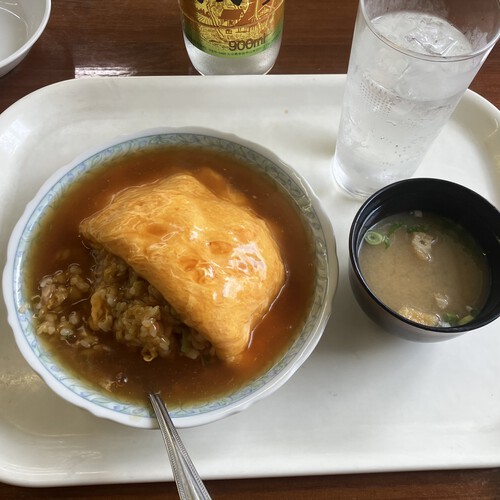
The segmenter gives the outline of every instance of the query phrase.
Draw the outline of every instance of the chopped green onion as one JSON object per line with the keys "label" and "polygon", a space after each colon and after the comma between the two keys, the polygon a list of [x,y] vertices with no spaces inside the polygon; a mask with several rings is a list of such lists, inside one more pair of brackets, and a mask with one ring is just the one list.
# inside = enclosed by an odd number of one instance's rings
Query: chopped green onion
{"label": "chopped green onion", "polygon": [[385,239],[384,235],[376,231],[370,230],[365,234],[364,238],[367,243],[371,245],[378,245],[385,241]]}
{"label": "chopped green onion", "polygon": [[404,225],[400,222],[395,222],[390,225],[390,226],[387,233],[387,236],[390,236],[397,230]]}
{"label": "chopped green onion", "polygon": [[456,325],[459,321],[460,319],[458,315],[453,313],[444,313],[441,318],[443,322],[447,323],[452,326]]}
{"label": "chopped green onion", "polygon": [[470,314],[463,317],[459,320],[457,324],[461,326],[466,324],[473,320],[474,318],[475,317],[471,314]]}
{"label": "chopped green onion", "polygon": [[429,229],[428,225],[422,224],[418,224],[411,226],[407,226],[406,230],[408,234],[409,233],[413,233],[418,232],[428,233]]}
{"label": "chopped green onion", "polygon": [[399,222],[395,222],[390,225],[386,235],[384,237],[384,243],[386,248],[389,248],[392,242],[391,237],[397,230],[403,226],[403,223]]}

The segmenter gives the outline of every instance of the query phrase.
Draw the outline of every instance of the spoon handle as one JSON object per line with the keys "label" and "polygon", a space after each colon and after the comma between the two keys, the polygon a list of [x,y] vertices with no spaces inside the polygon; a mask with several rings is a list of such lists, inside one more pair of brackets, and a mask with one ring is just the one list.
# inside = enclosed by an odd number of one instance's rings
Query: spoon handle
{"label": "spoon handle", "polygon": [[170,417],[166,406],[159,394],[148,394],[159,425],[163,439],[167,449],[169,458],[180,499],[183,500],[210,500],[211,498],[202,481],[184,446]]}

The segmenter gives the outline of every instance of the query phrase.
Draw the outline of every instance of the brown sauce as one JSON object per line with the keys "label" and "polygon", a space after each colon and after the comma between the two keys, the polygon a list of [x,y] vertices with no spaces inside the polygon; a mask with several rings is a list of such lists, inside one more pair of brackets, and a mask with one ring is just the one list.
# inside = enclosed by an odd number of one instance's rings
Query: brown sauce
{"label": "brown sauce", "polygon": [[[271,309],[254,331],[248,348],[237,365],[229,365],[217,360],[208,364],[181,357],[170,359],[157,358],[150,362],[145,362],[137,351],[119,344],[112,338],[106,341],[109,350],[100,352],[76,348],[54,336],[40,336],[43,342],[68,369],[80,378],[89,382],[104,393],[111,393],[120,400],[130,402],[143,402],[148,391],[160,391],[170,407],[179,407],[210,400],[232,392],[264,372],[280,357],[299,333],[311,301],[315,280],[314,247],[309,232],[297,210],[282,191],[271,179],[226,155],[206,149],[195,149],[187,147],[158,147],[126,156],[110,162],[86,175],[54,203],[52,212],[47,215],[29,251],[27,262],[31,263],[26,274],[28,288],[34,296],[41,278],[78,262],[87,273],[93,263],[90,253],[83,243],[78,231],[80,221],[106,205],[114,194],[130,186],[144,184],[175,173],[187,171],[198,177],[206,166],[225,176],[233,185],[247,196],[254,211],[268,221],[279,245],[287,271],[287,281],[281,293]],[[89,309],[84,300],[81,304],[82,312]],[[218,186],[208,186],[216,191]]]}

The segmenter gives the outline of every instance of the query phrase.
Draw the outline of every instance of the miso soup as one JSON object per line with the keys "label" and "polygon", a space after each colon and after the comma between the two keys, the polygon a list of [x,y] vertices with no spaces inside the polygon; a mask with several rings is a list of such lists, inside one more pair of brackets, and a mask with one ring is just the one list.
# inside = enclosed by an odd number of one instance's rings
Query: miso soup
{"label": "miso soup", "polygon": [[359,261],[362,274],[373,293],[392,310],[411,320],[428,326],[447,327],[466,324],[474,318],[486,301],[490,285],[489,267],[483,251],[466,230],[452,220],[430,213],[414,211],[395,215],[382,220],[366,232],[359,251]]}

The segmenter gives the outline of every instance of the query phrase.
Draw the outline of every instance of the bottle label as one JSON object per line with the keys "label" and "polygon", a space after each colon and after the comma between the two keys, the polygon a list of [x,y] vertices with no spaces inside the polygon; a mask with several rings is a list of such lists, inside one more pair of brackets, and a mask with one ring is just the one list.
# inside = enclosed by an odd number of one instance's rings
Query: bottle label
{"label": "bottle label", "polygon": [[178,0],[182,13],[184,33],[188,40],[197,48],[211,55],[222,57],[237,57],[253,55],[265,50],[282,34],[284,13],[284,0]]}

